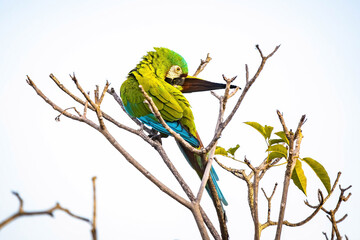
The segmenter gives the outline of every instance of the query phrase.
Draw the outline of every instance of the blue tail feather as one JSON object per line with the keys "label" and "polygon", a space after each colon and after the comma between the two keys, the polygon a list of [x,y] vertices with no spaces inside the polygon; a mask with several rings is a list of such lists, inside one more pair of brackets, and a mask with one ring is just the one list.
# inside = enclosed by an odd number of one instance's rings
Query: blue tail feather
{"label": "blue tail feather", "polygon": [[[177,133],[185,140],[190,144],[195,147],[200,147],[200,141],[196,137],[191,134],[178,122],[170,122],[166,121],[169,127]],[[138,118],[141,122],[166,135],[170,135],[170,132],[166,130],[152,113],[145,116],[139,117]],[[210,174],[211,178],[213,182],[220,200],[223,204],[227,206],[228,204],[217,183],[219,179],[218,176],[213,167],[211,167]],[[178,143],[179,147],[189,164],[196,170],[188,155],[183,147]],[[206,186],[206,189],[210,196],[211,196],[210,190],[208,186]],[[127,106],[125,108],[128,113],[131,114],[131,109],[128,109]],[[201,165],[199,158],[196,164]],[[196,159],[197,158],[201,157],[196,155]]]}
{"label": "blue tail feather", "polygon": [[[167,125],[174,131],[179,134],[185,140],[195,147],[199,147],[200,144],[197,138],[196,138],[192,135],[178,122],[170,122],[166,121]],[[164,133],[162,134],[170,135],[170,132],[166,130],[164,126],[160,123],[158,121],[154,115],[152,114],[148,114],[150,115],[143,116],[138,118],[139,120],[148,125],[159,132]]]}
{"label": "blue tail feather", "polygon": [[[212,168],[211,166],[210,175],[212,179],[217,192],[217,194],[221,202],[226,206],[228,205],[228,203],[225,198],[217,183],[217,182],[219,179],[213,167]],[[210,194],[210,189],[207,188],[208,193]]]}
{"label": "blue tail feather", "polygon": [[[213,167],[211,167],[210,172],[210,174],[212,181],[213,182],[217,192],[217,194],[221,202],[226,206],[228,205],[228,203],[225,198],[217,183],[217,181],[219,181],[218,175]],[[197,172],[196,167],[193,166],[193,164],[197,164],[200,165],[201,163],[200,156],[196,155],[191,152],[189,153],[192,154],[195,158],[196,156],[196,163],[191,161],[187,153],[185,148],[178,142],[177,142],[179,147],[185,158],[192,168]],[[208,185],[206,185],[206,189],[208,193],[210,196],[211,198],[211,194],[210,189]],[[199,176],[200,178],[202,177],[200,176]]]}

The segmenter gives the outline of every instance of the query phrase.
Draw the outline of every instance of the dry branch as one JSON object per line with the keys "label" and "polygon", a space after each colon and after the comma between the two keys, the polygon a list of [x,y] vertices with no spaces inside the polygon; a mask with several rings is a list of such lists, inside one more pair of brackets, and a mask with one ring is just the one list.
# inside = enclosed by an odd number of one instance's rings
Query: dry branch
{"label": "dry branch", "polygon": [[[234,96],[238,88],[230,94],[230,84],[235,78],[230,79],[223,77],[227,85],[224,96],[217,96],[220,102],[220,107],[217,127],[212,140],[206,147],[199,150],[194,148],[170,129],[157,111],[156,107],[152,100],[140,86],[140,87],[154,114],[163,125],[176,139],[193,152],[202,156],[203,161],[207,161],[206,156],[210,151],[210,159],[207,163],[206,171],[196,198],[186,183],[171,162],[162,146],[159,142],[153,140],[143,132],[153,132],[136,119],[132,118],[137,125],[141,128],[138,130],[132,129],[116,121],[109,115],[100,110],[100,106],[104,98],[106,92],[110,93],[126,113],[120,98],[117,95],[113,89],[108,90],[109,85],[108,81],[100,95],[99,87],[96,87],[95,94],[95,102],[90,98],[89,93],[85,92],[74,75],[71,77],[78,89],[82,94],[85,99],[85,101],[77,97],[66,88],[51,74],[50,77],[57,85],[62,90],[76,101],[84,106],[84,111],[82,115],[74,108],[77,114],[76,116],[59,107],[43,94],[32,81],[28,76],[27,82],[36,92],[47,103],[60,113],[58,119],[63,116],[85,123],[100,132],[125,158],[130,163],[146,177],[168,195],[184,206],[191,210],[197,223],[203,239],[209,239],[204,224],[204,222],[215,239],[220,239],[219,235],[199,203],[211,168],[211,162],[217,141],[220,137],[224,129],[231,120],[238,109],[250,87],[258,77],[268,59],[277,51],[280,46],[278,46],[268,56],[264,56],[258,46],[256,46],[262,59],[261,63],[257,71],[250,81],[247,65],[246,68],[246,85],[234,108],[224,121],[224,114],[227,101],[230,97]],[[134,134],[140,137],[156,149],[163,160],[177,180],[190,200],[186,200],[174,192],[152,175],[127,152],[116,140],[109,132],[105,125],[104,118],[121,128]],[[95,112],[98,119],[98,125],[86,117],[87,110],[88,108]],[[92,233],[96,240],[96,199],[94,194],[94,213],[92,223],[93,228]],[[205,61],[201,60],[200,66],[193,76],[197,76],[205,67],[211,59],[208,55]],[[222,238],[224,240],[228,238],[226,224],[221,224]],[[238,175],[242,175],[246,179],[250,179],[254,176],[253,173],[248,176],[243,172]],[[215,200],[217,211],[221,206],[219,199]],[[210,190],[217,192],[211,181],[209,181]],[[266,171],[267,164],[262,173]],[[221,223],[222,219],[218,216]],[[95,185],[95,179],[93,181]]]}
{"label": "dry branch", "polygon": [[193,75],[195,77],[197,77],[198,76],[200,72],[202,72],[207,65],[212,59],[209,55],[209,54],[208,52],[206,59],[204,60],[201,59],[200,61],[200,65],[198,67],[196,71]]}
{"label": "dry branch", "polygon": [[[189,202],[174,192],[157,179],[131,156],[125,149],[121,147],[121,146],[106,129],[102,129],[92,121],[86,118],[76,116],[69,113],[65,111],[54,103],[40,91],[32,80],[28,77],[27,81],[30,86],[35,90],[38,95],[42,98],[51,106],[57,111],[61,113],[65,116],[77,121],[83,122],[87,124],[95,129],[101,133],[125,158],[129,162],[137,169],[147,178],[151,181],[157,186],[164,192],[177,201],[181,204],[189,208],[190,207]],[[137,131],[134,132],[137,133]]]}
{"label": "dry branch", "polygon": [[[271,53],[267,56],[264,57],[261,52],[261,57],[262,59],[260,65],[258,69],[250,81],[247,81],[241,95],[240,96],[231,112],[223,122],[219,125],[219,129],[218,130],[211,141],[205,149],[205,153],[209,152],[211,148],[215,146],[217,141],[221,136],[222,132],[232,119],[235,114],[239,108],[244,98],[252,85],[256,80],[260,74],[264,67],[267,60],[279,49],[280,45],[276,46],[272,53]],[[256,46],[258,50],[260,49],[258,45],[256,45]]]}
{"label": "dry branch", "polygon": [[302,116],[299,122],[295,135],[288,131],[285,121],[282,114],[277,110],[278,117],[283,127],[285,133],[289,141],[289,155],[287,161],[286,170],[284,178],[282,197],[281,201],[278,221],[276,234],[275,239],[280,240],[280,239],[285,212],[287,199],[288,190],[292,173],[299,155],[302,138],[301,128],[305,121],[306,114]]}
{"label": "dry branch", "polygon": [[93,240],[97,240],[96,229],[96,202],[95,181],[96,177],[93,177],[93,200],[94,198],[93,207],[93,220],[91,221],[87,218],[78,215],[74,213],[68,209],[61,206],[60,203],[56,203],[54,207],[52,207],[46,210],[38,211],[25,211],[24,208],[24,202],[19,193],[15,192],[11,192],[15,195],[19,202],[19,207],[17,212],[12,215],[1,222],[0,223],[0,230],[5,226],[15,220],[21,217],[28,216],[34,216],[47,215],[53,217],[54,217],[54,212],[57,210],[61,211],[72,217],[81,221],[87,222],[91,227],[92,238]]}
{"label": "dry branch", "polygon": [[[344,202],[345,202],[350,198],[351,194],[350,192],[345,198],[345,192],[352,187],[351,185],[348,187],[343,189],[341,186],[342,185],[339,185],[340,193],[338,201],[334,209],[332,210],[327,210],[323,207],[321,207],[321,210],[325,212],[327,214],[327,218],[328,218],[332,225],[332,230],[331,239],[335,239],[334,238],[335,235],[338,240],[342,239],[340,232],[337,225],[345,219],[348,215],[346,213],[344,216],[337,220],[335,215],[339,209],[343,201]],[[327,237],[326,233],[323,234]],[[345,234],[345,236],[347,240],[347,236]]]}

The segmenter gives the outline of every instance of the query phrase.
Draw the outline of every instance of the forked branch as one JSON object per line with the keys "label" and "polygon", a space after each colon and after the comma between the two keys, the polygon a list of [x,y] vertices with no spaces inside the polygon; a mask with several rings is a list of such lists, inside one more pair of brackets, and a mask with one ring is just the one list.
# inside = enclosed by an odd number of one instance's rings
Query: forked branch
{"label": "forked branch", "polygon": [[11,192],[15,195],[19,202],[19,207],[16,213],[15,213],[9,217],[4,220],[0,222],[0,230],[5,226],[15,220],[22,217],[29,216],[36,216],[45,215],[49,216],[54,217],[54,213],[56,210],[61,211],[65,213],[71,217],[85,222],[89,224],[91,228],[92,238],[93,240],[97,240],[96,227],[96,202],[95,181],[96,177],[93,177],[93,199],[94,197],[93,206],[94,211],[93,214],[94,216],[92,221],[87,218],[81,216],[74,213],[68,209],[61,206],[60,203],[56,203],[55,206],[52,207],[48,209],[39,211],[28,211],[24,210],[24,202],[22,198],[19,193],[15,192]]}
{"label": "forked branch", "polygon": [[[107,82],[101,93],[98,86],[96,87],[94,100],[91,99],[89,93],[85,92],[74,75],[70,76],[85,99],[85,101],[77,97],[66,88],[51,74],[50,77],[57,85],[62,90],[76,101],[84,106],[84,111],[82,114],[74,108],[76,115],[69,113],[67,108],[64,110],[54,103],[39,90],[28,76],[27,82],[36,92],[47,103],[60,113],[58,120],[62,115],[77,121],[84,122],[98,131],[124,156],[126,160],[163,191],[178,202],[192,211],[196,220],[203,239],[209,239],[203,225],[204,222],[215,239],[220,239],[219,235],[199,203],[211,168],[211,161],[208,162],[202,183],[196,198],[171,162],[161,144],[147,136],[143,131],[152,132],[136,119],[132,118],[136,124],[140,125],[140,129],[136,130],[128,127],[118,122],[107,114],[100,110],[100,106],[104,98],[106,92],[110,93],[126,113],[120,98],[118,97],[113,89],[109,90],[109,83]],[[186,200],[174,192],[157,179],[136,161],[116,140],[110,133],[105,125],[104,118],[121,128],[139,136],[156,149],[187,195],[190,201]],[[231,120],[240,105],[248,90],[258,77],[264,66],[267,59],[269,58],[279,49],[278,45],[270,55],[264,56],[260,48],[256,46],[260,54],[262,61],[257,71],[249,81],[247,66],[246,69],[246,85],[234,108],[226,119],[224,115],[227,100],[234,95],[238,89],[230,93],[230,83],[236,78],[228,79],[223,77],[227,85],[224,96],[218,97],[220,101],[219,120],[212,140],[207,147],[199,150],[194,148],[169,128],[159,113],[156,113],[157,108],[145,91],[143,93],[147,100],[152,110],[162,124],[176,139],[193,152],[203,157],[210,152],[210,160],[213,158],[213,154],[217,141],[220,137],[224,129]],[[208,55],[205,61],[201,60],[201,63],[194,75],[197,76],[205,67],[211,59]],[[88,109],[93,110],[96,114],[98,124],[87,118],[86,114]],[[96,208],[94,208],[93,220],[91,222],[93,230],[92,229],[93,238],[96,239]],[[223,239],[228,239],[223,233]],[[96,203],[96,199],[94,194],[94,203]],[[243,173],[243,176],[249,177]]]}

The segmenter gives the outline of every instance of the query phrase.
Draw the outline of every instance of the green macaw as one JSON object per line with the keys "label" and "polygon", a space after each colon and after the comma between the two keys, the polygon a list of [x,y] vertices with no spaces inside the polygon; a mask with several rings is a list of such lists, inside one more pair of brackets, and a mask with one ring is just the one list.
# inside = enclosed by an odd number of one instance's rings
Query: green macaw
{"label": "green macaw", "polygon": [[[203,146],[196,130],[193,114],[188,101],[182,93],[211,90],[225,88],[225,84],[214,83],[197,78],[192,77],[188,75],[188,67],[186,62],[183,57],[173,51],[166,48],[153,48],[156,50],[149,52],[144,56],[142,60],[133,70],[129,72],[127,79],[122,85],[120,91],[121,97],[126,111],[132,116],[166,136],[171,135],[162,125],[152,113],[148,106],[144,101],[145,99],[139,87],[141,85],[154,102],[161,115],[171,129],[178,133],[181,137],[194,147],[199,148]],[[180,148],[188,162],[202,179],[204,167],[200,157],[190,151],[180,143],[178,142]],[[219,198],[224,205],[228,205],[217,183],[218,177],[214,169],[211,167],[210,176],[211,180],[214,184]],[[211,197],[211,192],[207,185],[206,188]],[[231,88],[237,87],[232,85]]]}

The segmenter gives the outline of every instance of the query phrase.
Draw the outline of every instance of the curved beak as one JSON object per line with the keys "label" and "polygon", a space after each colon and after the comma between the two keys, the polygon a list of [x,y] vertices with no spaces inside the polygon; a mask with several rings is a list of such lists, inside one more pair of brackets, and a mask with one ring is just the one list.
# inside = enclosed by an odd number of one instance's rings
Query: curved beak
{"label": "curved beak", "polygon": [[[223,84],[212,82],[194,77],[190,76],[185,76],[187,77],[183,77],[176,79],[172,79],[174,80],[178,80],[173,82],[180,83],[175,85],[180,85],[182,88],[181,92],[186,93],[215,90],[220,89],[225,89],[227,84]],[[234,85],[230,85],[230,88],[235,88],[238,86]]]}

